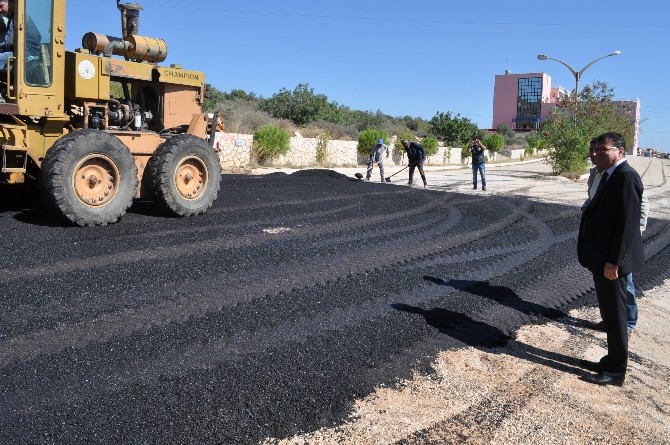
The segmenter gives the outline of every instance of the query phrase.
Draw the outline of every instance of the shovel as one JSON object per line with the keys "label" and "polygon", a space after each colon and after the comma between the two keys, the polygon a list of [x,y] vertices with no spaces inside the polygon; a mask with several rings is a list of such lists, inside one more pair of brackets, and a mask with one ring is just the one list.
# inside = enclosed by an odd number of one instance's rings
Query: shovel
{"label": "shovel", "polygon": [[391,182],[391,178],[404,170],[410,167],[410,166],[418,164],[418,162],[414,162],[416,163],[411,163],[404,167],[402,169],[388,177],[385,178],[386,183],[387,182]]}
{"label": "shovel", "polygon": [[[354,175],[358,180],[362,180],[363,178],[363,174],[359,172],[358,172]],[[376,163],[374,163],[372,167],[367,169],[367,174],[369,175],[372,170],[372,169]]]}

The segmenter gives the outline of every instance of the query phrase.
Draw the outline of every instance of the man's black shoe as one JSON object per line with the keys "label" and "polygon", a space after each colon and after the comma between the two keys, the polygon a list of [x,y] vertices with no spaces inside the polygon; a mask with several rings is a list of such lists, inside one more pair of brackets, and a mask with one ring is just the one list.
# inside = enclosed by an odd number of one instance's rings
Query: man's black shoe
{"label": "man's black shoe", "polygon": [[597,374],[586,374],[582,376],[582,379],[587,382],[596,384],[601,385],[608,385],[623,386],[625,378],[625,373],[610,373],[605,371],[601,371]]}
{"label": "man's black shoe", "polygon": [[587,360],[583,359],[579,360],[579,366],[584,369],[594,372],[599,372],[603,370],[600,362],[594,362]]}

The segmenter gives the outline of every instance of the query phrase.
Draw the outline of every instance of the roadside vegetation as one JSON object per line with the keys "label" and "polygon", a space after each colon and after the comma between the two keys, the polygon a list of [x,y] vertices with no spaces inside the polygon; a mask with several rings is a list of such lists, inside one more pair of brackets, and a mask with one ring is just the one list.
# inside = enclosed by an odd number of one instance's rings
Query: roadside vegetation
{"label": "roadside vegetation", "polygon": [[531,141],[535,148],[547,148],[547,159],[554,171],[559,174],[571,175],[585,172],[589,164],[589,146],[590,140],[598,135],[608,131],[615,131],[621,133],[625,138],[627,147],[632,147],[635,130],[634,123],[625,108],[625,104],[613,100],[614,90],[603,82],[595,82],[581,90],[577,98],[573,96],[562,99],[552,111],[549,119],[543,123],[537,137]]}
{"label": "roadside vegetation", "polygon": [[[297,85],[292,91],[284,88],[266,99],[251,92],[235,89],[225,92],[212,87],[204,106],[205,112],[217,111],[224,117],[226,132],[254,134],[256,142],[263,139],[263,143],[254,143],[268,159],[283,151],[286,135],[300,134],[305,137],[319,138],[322,142],[322,152],[330,139],[353,140],[359,141],[359,152],[365,152],[382,136],[387,142],[390,135],[399,135],[394,150],[402,154],[401,139],[422,141],[430,155],[436,153],[440,142],[448,147],[458,147],[466,159],[469,155],[468,147],[472,137],[480,137],[493,158],[504,149],[523,149],[526,156],[532,156],[542,149],[555,173],[569,176],[583,173],[588,165],[588,148],[590,139],[606,131],[618,131],[626,137],[627,143],[632,144],[634,126],[621,104],[613,100],[613,91],[605,82],[596,82],[581,90],[578,102],[570,96],[559,101],[548,119],[544,121],[538,131],[519,133],[504,125],[500,125],[495,132],[479,128],[467,118],[449,111],[439,111],[429,120],[410,116],[394,117],[379,111],[358,111],[328,99],[326,95],[317,93],[306,83]],[[269,127],[283,130],[274,132]],[[262,138],[256,134],[261,129]]]}

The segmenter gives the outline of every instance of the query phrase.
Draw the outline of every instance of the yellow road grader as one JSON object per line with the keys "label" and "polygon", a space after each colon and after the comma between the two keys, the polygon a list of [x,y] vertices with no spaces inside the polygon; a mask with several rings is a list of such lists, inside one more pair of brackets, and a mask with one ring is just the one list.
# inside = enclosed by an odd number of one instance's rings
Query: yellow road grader
{"label": "yellow road grader", "polygon": [[0,77],[0,152],[1,158],[0,195],[11,193],[14,186],[33,183],[38,185],[42,202],[54,214],[78,226],[102,225],[115,222],[128,210],[134,198],[151,197],[171,215],[188,216],[205,213],[219,193],[221,168],[218,157],[207,141],[208,119],[202,110],[206,87],[203,73],[184,69],[180,65],[158,66],[167,57],[167,43],[162,39],[139,35],[140,13],[143,9],[139,4],[116,2],[121,15],[121,37],[90,32],[83,36],[81,48],[71,51],[65,50],[65,0],[13,0],[13,10],[5,20],[8,27],[13,26],[13,50]]}

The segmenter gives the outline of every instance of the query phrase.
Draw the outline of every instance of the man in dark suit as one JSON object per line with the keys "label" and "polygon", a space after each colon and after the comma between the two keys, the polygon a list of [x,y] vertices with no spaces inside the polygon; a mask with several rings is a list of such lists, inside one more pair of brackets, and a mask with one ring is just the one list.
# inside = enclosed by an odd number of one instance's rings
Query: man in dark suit
{"label": "man in dark suit", "polygon": [[603,385],[611,384],[621,386],[624,382],[627,365],[628,343],[626,320],[626,276],[640,268],[645,260],[640,232],[640,205],[643,191],[643,187],[639,174],[624,160],[625,142],[621,134],[610,132],[598,136],[591,148],[594,162],[603,175],[595,195],[582,215],[578,240],[578,257],[581,264],[592,272],[599,305],[606,326],[608,353],[591,368],[599,374],[588,374],[583,377],[587,381]]}

